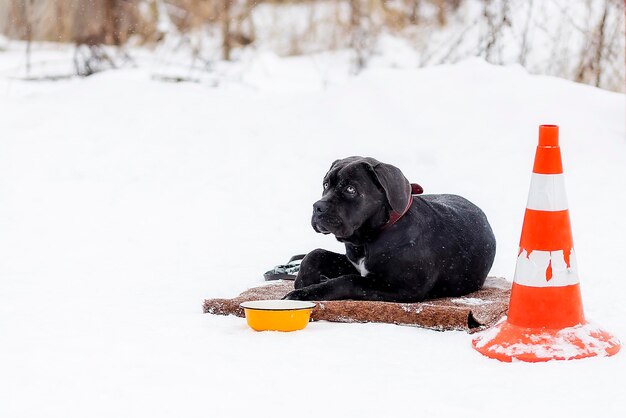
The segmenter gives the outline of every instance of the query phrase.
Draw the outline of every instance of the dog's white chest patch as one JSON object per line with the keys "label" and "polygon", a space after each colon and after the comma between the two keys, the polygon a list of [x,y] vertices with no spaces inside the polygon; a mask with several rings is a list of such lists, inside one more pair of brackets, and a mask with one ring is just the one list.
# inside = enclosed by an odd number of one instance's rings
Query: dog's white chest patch
{"label": "dog's white chest patch", "polygon": [[369,273],[365,266],[365,258],[361,258],[357,262],[353,262],[351,259],[350,261],[354,266],[360,273],[362,277],[366,277]]}

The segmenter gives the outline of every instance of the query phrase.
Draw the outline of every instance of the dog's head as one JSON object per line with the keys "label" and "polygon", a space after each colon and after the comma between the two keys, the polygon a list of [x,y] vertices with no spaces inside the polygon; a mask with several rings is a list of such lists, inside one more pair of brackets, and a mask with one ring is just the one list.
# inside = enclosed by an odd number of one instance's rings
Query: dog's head
{"label": "dog's head", "polygon": [[361,229],[376,229],[382,227],[387,221],[392,211],[402,213],[406,208],[409,202],[411,191],[411,185],[399,169],[391,165],[382,163],[372,158],[354,156],[335,161],[323,180],[323,197],[313,205],[312,225],[316,232],[320,232],[325,234],[333,233],[339,241],[348,241]]}

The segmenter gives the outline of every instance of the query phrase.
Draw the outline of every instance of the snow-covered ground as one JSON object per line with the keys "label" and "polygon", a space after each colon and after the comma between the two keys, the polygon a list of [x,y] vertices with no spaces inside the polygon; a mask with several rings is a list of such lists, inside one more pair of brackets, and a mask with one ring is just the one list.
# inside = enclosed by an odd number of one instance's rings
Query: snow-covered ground
{"label": "snow-covered ground", "polygon": [[[365,154],[396,165],[429,193],[461,193],[485,209],[498,238],[498,254],[491,274],[512,278],[539,123],[559,123],[576,250],[587,316],[626,341],[626,284],[624,280],[626,147],[625,96],[550,77],[531,76],[519,67],[496,67],[477,60],[420,70],[377,67],[350,78],[335,68],[332,55],[283,59],[263,54],[248,61],[235,78],[213,83],[167,83],[152,81],[150,66],[101,73],[86,79],[28,83],[5,77],[0,82],[0,417],[304,417],[369,416],[480,417],[521,416],[616,417],[625,415],[626,358],[622,352],[615,357],[540,364],[505,364],[484,358],[470,347],[471,336],[461,332],[437,332],[393,325],[314,323],[297,333],[255,333],[241,319],[201,314],[202,298],[232,296],[262,281],[262,272],[295,254],[319,247],[341,250],[332,237],[316,235],[309,225],[311,206],[321,193],[321,178],[335,158]],[[0,67],[10,67],[15,56],[0,53]]]}

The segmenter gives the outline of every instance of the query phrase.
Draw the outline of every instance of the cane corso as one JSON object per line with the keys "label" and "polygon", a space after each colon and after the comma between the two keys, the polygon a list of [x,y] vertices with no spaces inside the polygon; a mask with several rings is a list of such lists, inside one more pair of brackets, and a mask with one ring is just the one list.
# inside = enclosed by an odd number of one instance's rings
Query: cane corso
{"label": "cane corso", "polygon": [[312,251],[303,259],[295,283],[295,290],[286,295],[286,299],[309,300],[335,300],[344,299],[398,302],[416,302],[431,298],[465,295],[481,288],[494,260],[496,245],[494,234],[483,211],[463,197],[448,194],[432,195],[412,195],[421,192],[421,187],[410,184],[400,170],[392,165],[382,163],[374,159],[355,156],[335,161],[324,178],[322,198],[313,205],[312,225],[315,231],[325,234],[331,233],[346,246],[346,255],[319,249]]}

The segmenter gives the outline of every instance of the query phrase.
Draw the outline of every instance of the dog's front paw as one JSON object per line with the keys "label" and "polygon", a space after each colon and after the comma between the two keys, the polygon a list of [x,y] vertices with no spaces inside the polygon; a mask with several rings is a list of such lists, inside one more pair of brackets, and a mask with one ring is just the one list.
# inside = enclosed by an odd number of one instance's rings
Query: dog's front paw
{"label": "dog's front paw", "polygon": [[290,292],[281,299],[285,300],[310,300],[308,293],[305,289],[297,289],[295,290]]}

